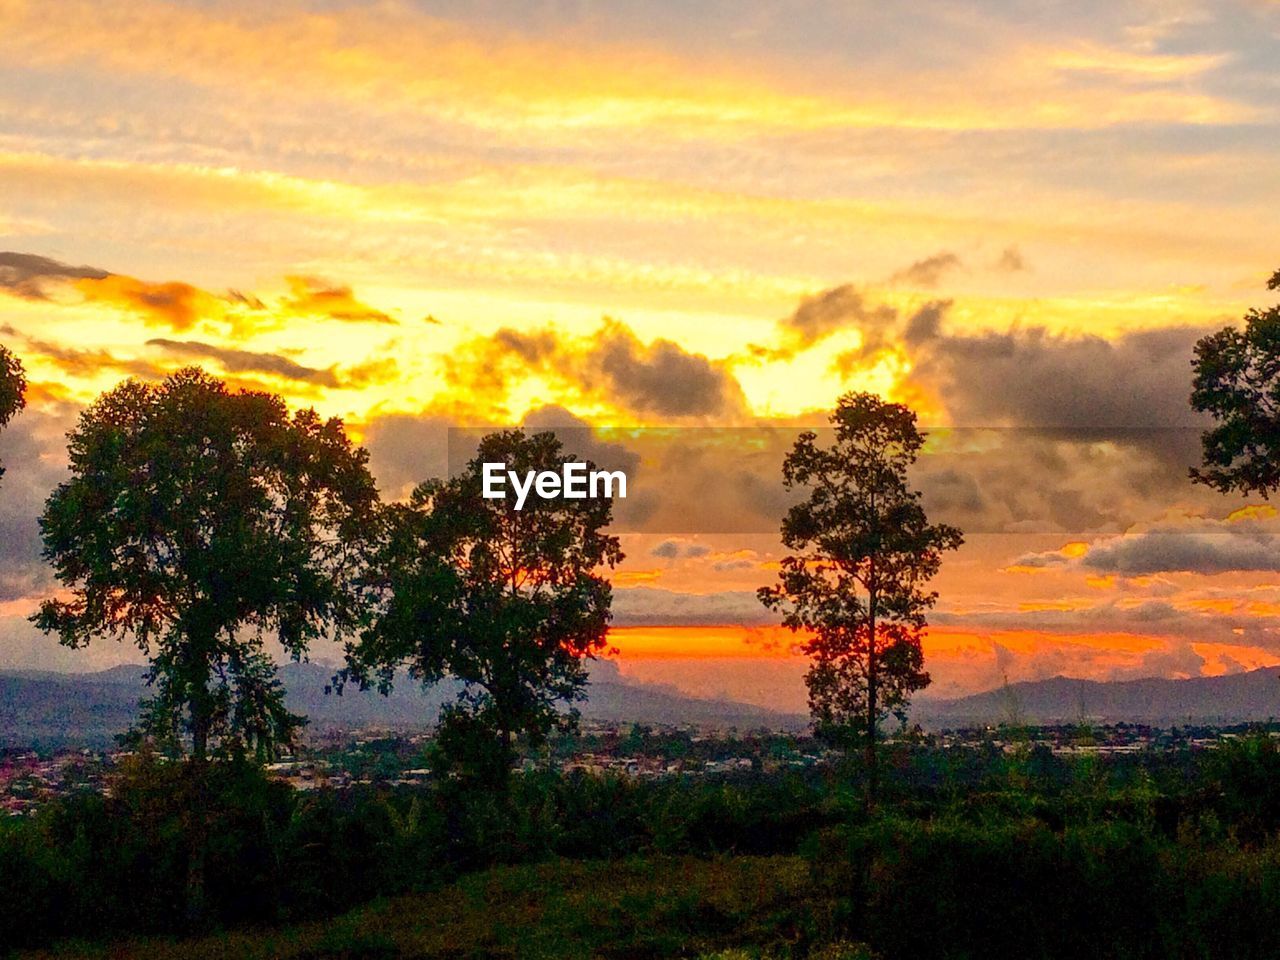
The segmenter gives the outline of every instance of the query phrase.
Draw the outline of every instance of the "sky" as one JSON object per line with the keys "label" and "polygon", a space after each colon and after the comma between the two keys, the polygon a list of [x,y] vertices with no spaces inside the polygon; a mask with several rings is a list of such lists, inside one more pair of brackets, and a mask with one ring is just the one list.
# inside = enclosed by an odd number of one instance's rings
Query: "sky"
{"label": "sky", "polygon": [[0,437],[0,667],[92,670],[136,655],[116,644],[66,651],[25,623],[36,602],[56,587],[40,560],[36,516],[65,471],[65,433],[85,404],[126,377],[157,378],[188,363],[345,420],[389,499],[448,469],[450,428],[557,427],[635,475],[615,523],[628,557],[615,574],[615,650],[623,675],[792,710],[804,709],[803,659],[753,594],[777,575],[781,457],[798,427],[821,426],[842,391],[871,390],[914,407],[932,438],[914,476],[932,516],[964,528],[967,544],[945,562],[925,652],[938,697],[1057,674],[1100,679],[1221,674],[1280,662],[1280,521],[1270,504],[1222,496],[1188,482],[1204,423],[1187,406],[1195,340],[1271,302],[1264,283],[1280,262],[1280,4],[1269,2],[912,3],[790,2],[277,3],[0,1],[0,342],[21,356],[31,380],[29,407]]}

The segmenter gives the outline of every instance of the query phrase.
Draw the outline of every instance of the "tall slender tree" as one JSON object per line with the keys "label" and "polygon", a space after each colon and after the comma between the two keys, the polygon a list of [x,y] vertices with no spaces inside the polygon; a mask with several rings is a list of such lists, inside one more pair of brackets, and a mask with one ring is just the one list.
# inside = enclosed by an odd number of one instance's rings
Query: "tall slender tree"
{"label": "tall slender tree", "polygon": [[266,393],[233,392],[198,368],[187,368],[156,384],[129,380],[103,395],[84,412],[69,437],[71,478],[53,491],[41,519],[45,553],[68,594],[44,602],[33,621],[71,648],[83,647],[96,638],[131,639],[149,659],[148,683],[154,691],[143,714],[142,731],[179,744],[188,741],[194,799],[188,909],[194,921],[202,913],[206,763],[213,749],[267,753],[274,745],[289,741],[303,720],[288,711],[266,639],[276,639],[287,654],[300,659],[315,638],[352,628],[357,620],[352,582],[378,502],[365,451],[352,448],[339,420],[322,420],[312,409],[290,414],[281,398]]}
{"label": "tall slender tree", "polygon": [[483,463],[502,463],[522,476],[528,471],[559,471],[570,458],[552,432],[529,435],[515,430],[485,436],[464,472],[448,480],[431,480],[417,488],[408,504],[389,507],[383,553],[375,566],[373,623],[349,648],[347,677],[388,690],[398,667],[406,666],[417,680],[429,683],[447,673],[463,683],[460,695],[444,712],[438,741],[451,768],[495,787],[505,784],[518,734],[540,743],[553,728],[574,725],[587,680],[586,660],[605,649],[612,591],[603,571],[623,559],[618,539],[605,533],[613,508],[608,498],[572,499],[531,494],[520,511],[511,499],[485,499],[482,494]]}
{"label": "tall slender tree", "polygon": [[[1231,326],[1200,340],[1195,346],[1193,391],[1190,400],[1193,409],[1210,415],[1218,422],[1203,434],[1203,466],[1190,470],[1193,479],[1223,492],[1255,493],[1267,499],[1280,485],[1280,303],[1264,310],[1252,310],[1246,313],[1244,330]],[[1269,279],[1268,290],[1280,290],[1280,269]]]}
{"label": "tall slender tree", "polygon": [[803,649],[813,660],[805,680],[817,732],[830,742],[845,747],[861,744],[865,752],[868,806],[874,802],[878,785],[877,736],[879,724],[892,713],[903,718],[911,694],[929,684],[920,643],[928,612],[938,596],[925,587],[939,569],[943,553],[963,543],[959,529],[929,523],[917,492],[909,487],[907,472],[925,442],[912,410],[865,392],[843,395],[832,417],[834,443],[824,448],[813,431],[802,433],[782,465],[784,486],[808,490],[807,497],[790,509],[781,526],[782,543],[793,552],[782,561],[779,584],[757,591],[764,606],[782,613],[785,627],[804,634]]}
{"label": "tall slender tree", "polygon": [[[25,406],[26,379],[23,366],[18,358],[5,347],[0,346],[0,428],[6,426]],[[0,479],[4,474],[4,466],[0,463]]]}

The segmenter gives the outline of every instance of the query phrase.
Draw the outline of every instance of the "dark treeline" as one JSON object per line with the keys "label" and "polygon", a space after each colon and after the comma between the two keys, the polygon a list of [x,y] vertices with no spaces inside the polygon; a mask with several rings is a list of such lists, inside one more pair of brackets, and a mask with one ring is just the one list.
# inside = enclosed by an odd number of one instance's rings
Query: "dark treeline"
{"label": "dark treeline", "polygon": [[[512,779],[510,800],[459,785],[298,792],[268,779],[249,761],[215,764],[209,788],[205,901],[212,922],[225,927],[267,925],[330,916],[375,898],[430,890],[497,863],[664,856],[799,855],[809,867],[810,892],[770,922],[768,948],[803,957],[826,941],[863,941],[883,957],[1268,957],[1280,950],[1280,926],[1275,923],[1280,880],[1280,754],[1271,736],[1258,733],[1205,752],[1063,760],[1042,747],[1017,751],[894,746],[884,755],[881,809],[865,813],[861,764],[792,773],[642,781],[608,777],[531,773]],[[191,783],[178,766],[144,754],[130,761],[107,798],[88,792],[51,802],[33,818],[0,823],[0,937],[11,945],[34,945],[62,938],[176,932],[186,927],[184,894]]]}

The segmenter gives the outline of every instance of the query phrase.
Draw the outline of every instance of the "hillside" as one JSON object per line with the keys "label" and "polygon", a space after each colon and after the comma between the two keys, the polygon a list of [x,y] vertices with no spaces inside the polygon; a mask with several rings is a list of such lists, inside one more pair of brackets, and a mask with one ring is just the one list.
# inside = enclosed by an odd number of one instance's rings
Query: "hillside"
{"label": "hillside", "polygon": [[1130,721],[1161,725],[1260,721],[1280,716],[1280,667],[1270,667],[1233,675],[1172,680],[1155,678],[1104,682],[1059,677],[1038,681],[1020,682],[980,694],[950,700],[919,698],[912,717],[927,725],[1000,722],[1071,722],[1083,719],[1106,722]]}
{"label": "hillside", "polygon": [[[106,747],[135,720],[139,698],[145,695],[141,667],[125,666],[85,675],[25,672],[0,674],[0,746]],[[313,729],[379,726],[395,729],[418,729],[432,724],[442,705],[457,694],[457,684],[447,681],[425,691],[405,678],[388,697],[348,687],[342,696],[326,692],[333,669],[322,664],[290,664],[281,669],[290,709],[309,718]],[[580,706],[584,718],[605,722],[690,723],[740,727],[801,728],[807,719],[731,701],[691,698],[664,687],[625,682],[611,663],[597,663],[587,702]]]}

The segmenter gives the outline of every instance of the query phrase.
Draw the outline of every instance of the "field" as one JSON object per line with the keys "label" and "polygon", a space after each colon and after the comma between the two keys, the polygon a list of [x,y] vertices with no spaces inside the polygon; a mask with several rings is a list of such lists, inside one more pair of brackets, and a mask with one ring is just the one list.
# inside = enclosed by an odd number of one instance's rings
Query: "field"
{"label": "field", "polygon": [[321,958],[551,958],[707,956],[759,956],[756,944],[802,944],[815,932],[803,929],[802,918],[813,917],[808,867],[800,857],[683,857],[634,858],[618,862],[555,862],[529,866],[501,867],[471,875],[432,894],[385,899],[329,921],[305,924],[264,932],[238,932],[192,941],[140,939],[96,947],[67,944],[56,950],[26,955],[32,958],[146,960],[317,960]]}

